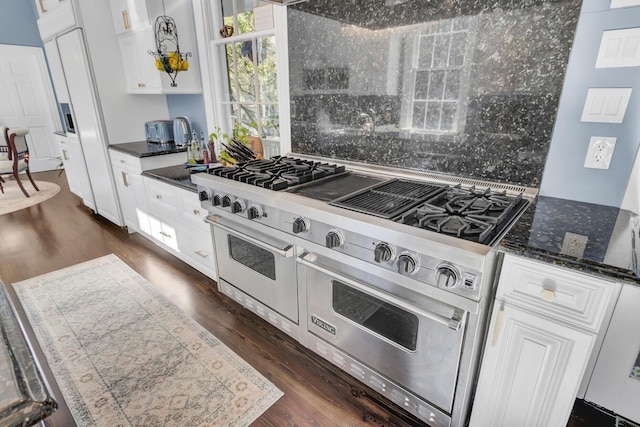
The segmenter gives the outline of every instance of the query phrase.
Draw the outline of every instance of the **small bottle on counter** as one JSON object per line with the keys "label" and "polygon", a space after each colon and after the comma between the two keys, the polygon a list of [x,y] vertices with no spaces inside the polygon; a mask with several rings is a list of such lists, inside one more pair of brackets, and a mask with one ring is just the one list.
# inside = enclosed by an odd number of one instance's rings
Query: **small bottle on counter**
{"label": "small bottle on counter", "polygon": [[190,148],[193,153],[193,157],[195,161],[195,163],[202,164],[203,162],[203,157],[199,142],[197,138],[197,135],[195,131],[193,131],[192,139]]}
{"label": "small bottle on counter", "polygon": [[195,164],[196,162],[195,155],[194,157],[193,142],[191,141],[187,141],[186,145],[187,149],[187,163],[190,164]]}

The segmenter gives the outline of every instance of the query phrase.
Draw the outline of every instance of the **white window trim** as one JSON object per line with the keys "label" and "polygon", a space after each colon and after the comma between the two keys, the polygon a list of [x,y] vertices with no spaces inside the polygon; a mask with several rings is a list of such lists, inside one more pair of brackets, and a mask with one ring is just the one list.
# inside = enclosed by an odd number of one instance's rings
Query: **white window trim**
{"label": "white window trim", "polygon": [[192,0],[193,6],[197,42],[200,61],[207,128],[210,132],[218,125],[228,134],[230,124],[225,110],[221,108],[221,101],[226,100],[226,58],[215,54],[220,45],[235,41],[242,41],[261,36],[275,35],[279,119],[280,125],[280,153],[285,154],[291,151],[289,77],[288,46],[287,15],[286,6],[273,5],[274,19],[274,29],[244,34],[224,39],[220,37],[217,23],[222,22],[222,12],[218,0]]}

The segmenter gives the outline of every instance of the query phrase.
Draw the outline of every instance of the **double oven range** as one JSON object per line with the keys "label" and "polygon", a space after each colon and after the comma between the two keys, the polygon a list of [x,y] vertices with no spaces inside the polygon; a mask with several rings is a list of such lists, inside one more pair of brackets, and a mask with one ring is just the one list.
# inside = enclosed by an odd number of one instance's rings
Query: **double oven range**
{"label": "double oven range", "polygon": [[526,207],[534,191],[524,187],[495,185],[442,176],[331,160],[309,156],[290,156],[262,159],[192,175],[214,235],[219,290],[293,337],[293,338],[430,425],[435,426],[462,426],[467,420],[491,297],[496,258],[495,244]]}

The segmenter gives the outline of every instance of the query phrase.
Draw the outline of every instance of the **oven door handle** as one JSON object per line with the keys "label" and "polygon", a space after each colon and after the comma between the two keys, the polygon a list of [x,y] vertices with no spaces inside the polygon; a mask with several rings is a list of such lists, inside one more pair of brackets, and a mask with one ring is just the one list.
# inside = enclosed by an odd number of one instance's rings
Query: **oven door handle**
{"label": "oven door handle", "polygon": [[450,318],[436,313],[431,312],[407,303],[407,302],[391,294],[364,285],[341,274],[312,262],[304,258],[308,253],[298,258],[298,262],[303,265],[324,274],[332,277],[364,293],[389,302],[403,309],[411,311],[442,324],[455,331],[460,330],[465,318],[465,311],[454,307],[454,313]]}
{"label": "oven door handle", "polygon": [[283,247],[281,248],[277,247],[253,237],[237,231],[220,223],[221,217],[214,215],[210,215],[204,219],[205,221],[215,227],[217,227],[231,234],[266,250],[277,254],[284,258],[288,258],[294,255],[294,246],[290,244],[283,242]]}

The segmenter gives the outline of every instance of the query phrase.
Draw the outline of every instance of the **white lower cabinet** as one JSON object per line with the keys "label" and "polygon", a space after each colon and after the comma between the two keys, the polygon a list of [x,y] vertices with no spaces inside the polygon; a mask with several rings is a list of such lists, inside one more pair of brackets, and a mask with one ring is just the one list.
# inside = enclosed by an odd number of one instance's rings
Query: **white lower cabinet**
{"label": "white lower cabinet", "polygon": [[209,212],[201,208],[197,193],[142,175],[142,171],[166,167],[184,163],[185,152],[139,158],[111,148],[110,153],[112,166],[125,222],[130,232],[139,232],[185,262],[213,279],[217,279],[212,235],[209,225],[203,221]]}
{"label": "white lower cabinet", "polygon": [[603,325],[607,323],[620,288],[618,283],[539,262],[505,254],[483,356],[469,427],[523,426],[566,427],[581,382],[592,356],[592,352]]}
{"label": "white lower cabinet", "polygon": [[84,156],[80,142],[75,135],[71,134],[63,136],[57,134],[55,136],[59,143],[59,147],[70,191],[82,199],[84,204],[95,212],[96,208]]}
{"label": "white lower cabinet", "polygon": [[143,178],[146,195],[147,210],[146,215],[150,230],[145,234],[162,247],[201,272],[216,280],[215,259],[213,244],[213,239],[210,228],[204,221],[208,211],[201,209],[197,194],[192,192],[152,178],[145,176]]}

